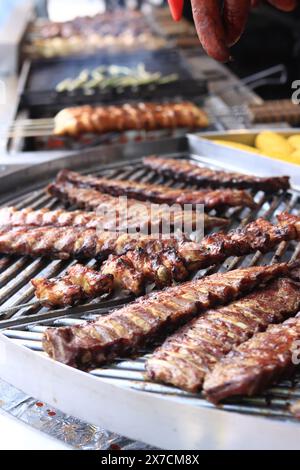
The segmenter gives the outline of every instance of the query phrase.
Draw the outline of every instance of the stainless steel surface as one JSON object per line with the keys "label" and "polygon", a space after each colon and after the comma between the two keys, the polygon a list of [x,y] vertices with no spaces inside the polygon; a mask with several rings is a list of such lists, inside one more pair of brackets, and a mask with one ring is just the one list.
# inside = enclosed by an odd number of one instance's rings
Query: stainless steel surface
{"label": "stainless steel surface", "polygon": [[[145,359],[152,352],[145,349],[137,359],[128,358],[103,368],[84,373],[54,362],[42,352],[41,341],[42,333],[48,325],[55,326],[72,325],[106,312],[127,299],[114,300],[101,304],[95,302],[66,310],[47,311],[38,307],[5,312],[5,308],[31,301],[33,293],[29,283],[30,278],[41,273],[55,276],[67,267],[67,262],[2,257],[0,277],[0,302],[2,314],[0,325],[4,332],[0,343],[6,363],[0,362],[0,374],[7,380],[64,411],[87,421],[157,446],[176,448],[256,448],[276,447],[288,448],[299,447],[300,426],[289,410],[289,405],[300,397],[300,374],[296,375],[292,381],[285,381],[256,397],[228,401],[220,411],[204,400],[201,394],[191,394],[175,388],[149,382],[144,376]],[[156,152],[153,148],[140,144],[133,149],[119,148],[130,161],[101,168],[96,166],[97,152],[92,150],[86,154],[33,167],[35,179],[45,171],[49,176],[63,166],[82,167],[87,171],[104,174],[109,177],[125,178],[169,184],[175,184],[170,180],[166,180],[143,168],[135,156]],[[259,216],[274,220],[276,213],[285,210],[300,212],[299,193],[290,190],[287,194],[267,196],[260,192],[255,197],[259,205],[257,211],[230,209],[233,227]],[[299,255],[300,245],[293,243],[282,243],[275,252],[265,255],[258,254],[228,260],[218,269],[225,271],[234,267],[268,263],[283,260],[295,259]],[[9,197],[9,203],[19,206],[52,207],[54,203],[40,188],[43,183],[29,187],[24,174],[17,172],[14,180],[20,187],[20,194],[13,200]],[[188,141],[163,142],[160,147],[164,154],[185,156],[189,155],[201,162],[201,158],[197,156],[197,140],[193,137]],[[114,150],[117,157],[123,156]],[[2,201],[8,203],[5,196]]]}

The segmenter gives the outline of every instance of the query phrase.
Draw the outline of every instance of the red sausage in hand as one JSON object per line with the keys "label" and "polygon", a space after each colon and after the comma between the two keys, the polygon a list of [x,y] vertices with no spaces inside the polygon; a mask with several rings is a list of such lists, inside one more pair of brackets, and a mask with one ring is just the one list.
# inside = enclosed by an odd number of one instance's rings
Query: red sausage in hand
{"label": "red sausage in hand", "polygon": [[198,36],[201,43],[206,52],[212,57],[219,61],[224,62],[228,61],[230,57],[229,49],[226,44],[226,36],[224,27],[221,16],[218,0],[191,0],[191,2],[194,20]]}
{"label": "red sausage in hand", "polygon": [[223,14],[225,31],[226,35],[226,42],[229,47],[235,44],[240,38],[245,28],[247,21],[251,5],[249,0],[225,0]]}

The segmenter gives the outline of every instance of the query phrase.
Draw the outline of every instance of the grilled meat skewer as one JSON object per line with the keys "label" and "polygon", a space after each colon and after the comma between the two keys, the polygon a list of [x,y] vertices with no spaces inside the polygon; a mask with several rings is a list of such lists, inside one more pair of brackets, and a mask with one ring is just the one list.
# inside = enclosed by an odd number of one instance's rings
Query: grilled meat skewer
{"label": "grilled meat skewer", "polygon": [[127,104],[112,106],[81,106],[63,109],[55,116],[54,121],[55,127],[54,134],[62,136],[67,135],[72,136],[76,136],[86,133],[90,133],[101,134],[109,132],[121,132],[129,130],[142,129],[146,130],[186,128],[196,128],[207,127],[208,123],[207,115],[198,107],[190,102],[183,102],[181,103],[164,103],[160,104],[152,103]]}
{"label": "grilled meat skewer", "polygon": [[52,279],[38,278],[31,281],[36,290],[36,295],[42,304],[49,307],[66,306],[71,306],[85,299],[90,298],[97,297],[105,293],[108,294],[112,292],[114,279],[112,275],[100,273],[93,269],[79,264],[75,264],[68,269],[65,275],[61,278]]}
{"label": "grilled meat skewer", "polygon": [[150,232],[160,231],[169,224],[171,230],[177,227],[181,228],[184,221],[184,228],[186,233],[192,232],[195,228],[203,225],[206,231],[212,228],[226,226],[229,221],[223,218],[215,217],[204,214],[197,211],[187,210],[183,212],[181,207],[174,207],[171,209],[163,205],[156,205],[146,201],[140,201],[128,198],[124,199],[101,193],[93,189],[79,188],[71,184],[53,183],[48,186],[47,190],[50,195],[57,198],[67,205],[71,205],[88,210],[96,211],[98,217],[103,214],[103,221],[102,225],[105,230],[116,230],[121,231],[134,229],[138,228],[142,232]]}
{"label": "grilled meat skewer", "polygon": [[252,188],[258,190],[262,190],[266,192],[274,192],[290,188],[289,176],[269,177],[258,177],[256,176],[210,169],[206,167],[200,166],[188,160],[177,159],[161,158],[155,156],[151,156],[143,159],[144,165],[161,174],[170,177],[191,183],[203,186],[208,186],[216,188],[221,187],[232,187],[242,189]]}
{"label": "grilled meat skewer", "polygon": [[218,363],[211,373],[207,376],[204,385],[204,390],[207,398],[212,402],[217,403],[226,398],[237,395],[246,395],[251,396],[266,389],[270,385],[290,375],[295,369],[299,362],[300,317],[289,319],[282,324],[269,326],[266,332],[260,333],[256,335],[232,351],[231,353]]}
{"label": "grilled meat skewer", "polygon": [[129,197],[144,201],[147,200],[157,203],[176,204],[183,206],[187,204],[194,206],[201,204],[204,205],[205,210],[209,210],[218,208],[244,206],[252,208],[257,207],[251,195],[247,192],[243,190],[226,189],[218,189],[214,190],[210,189],[197,190],[185,189],[175,189],[160,185],[149,184],[126,180],[113,180],[92,176],[85,176],[75,172],[67,170],[63,170],[58,173],[56,183],[64,183],[69,182],[79,187],[96,189],[101,192],[108,193],[114,196],[126,195]]}
{"label": "grilled meat skewer", "polygon": [[274,281],[266,287],[226,306],[207,311],[204,315],[191,321],[167,339],[163,345],[157,349],[147,362],[146,368],[149,378],[156,381],[167,383],[192,392],[196,392],[201,389],[205,377],[213,368],[219,360],[227,354],[236,346],[246,341],[257,332],[263,331],[272,323],[279,323],[298,312],[300,308],[300,283],[287,278],[282,278]]}
{"label": "grilled meat skewer", "polygon": [[[300,230],[296,231],[297,220],[300,227],[300,219],[292,215],[290,224],[288,214],[284,214],[282,223],[276,226],[263,219],[259,219],[247,225],[242,229],[233,230],[226,234],[218,233],[205,237],[200,243],[184,242],[178,242],[171,240],[171,245],[162,247],[157,240],[154,246],[151,240],[141,248],[134,250],[128,250],[123,256],[110,256],[101,269],[102,274],[113,274],[115,285],[131,291],[136,295],[140,295],[144,289],[146,281],[154,282],[156,286],[160,288],[169,285],[174,281],[183,281],[187,279],[190,272],[210,266],[223,261],[228,257],[245,255],[257,251],[266,252],[271,250],[281,242],[299,238]],[[57,302],[60,306],[60,298]],[[162,241],[167,243],[167,239]]]}
{"label": "grilled meat skewer", "polygon": [[53,328],[47,329],[43,338],[43,348],[54,359],[74,367],[86,369],[98,366],[112,360],[116,357],[125,356],[135,351],[160,333],[166,333],[166,329],[177,326],[181,323],[188,321],[192,317],[218,304],[225,304],[258,286],[280,276],[287,275],[292,268],[285,263],[264,267],[254,267],[232,271],[224,274],[216,274],[200,280],[188,282],[147,296],[139,299],[135,302],[93,321],[71,327]]}

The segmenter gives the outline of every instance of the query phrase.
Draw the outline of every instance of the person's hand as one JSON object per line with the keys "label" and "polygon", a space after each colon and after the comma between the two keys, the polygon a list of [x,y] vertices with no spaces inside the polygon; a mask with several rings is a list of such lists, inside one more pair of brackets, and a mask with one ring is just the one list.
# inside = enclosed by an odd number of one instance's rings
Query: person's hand
{"label": "person's hand", "polygon": [[[237,42],[245,29],[250,9],[258,5],[259,0],[224,0],[224,5],[221,10],[220,0],[191,0],[192,11],[197,32],[200,41],[207,54],[219,61],[226,62],[230,59],[230,52],[229,48]],[[287,12],[292,11],[298,4],[298,0],[265,0],[270,4],[280,10]],[[168,0],[173,18],[177,21],[181,18],[183,7],[183,0]]]}

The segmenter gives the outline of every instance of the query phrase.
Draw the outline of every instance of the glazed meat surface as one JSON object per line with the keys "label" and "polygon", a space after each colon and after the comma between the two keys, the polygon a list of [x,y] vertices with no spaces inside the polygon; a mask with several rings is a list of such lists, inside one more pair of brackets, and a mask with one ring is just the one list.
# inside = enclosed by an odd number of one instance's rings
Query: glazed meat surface
{"label": "glazed meat surface", "polygon": [[296,367],[295,360],[292,359],[295,352],[296,359],[299,359],[299,353],[300,327],[300,319],[298,315],[296,318],[289,319],[282,324],[269,326],[266,332],[260,333],[254,336],[246,342],[234,349],[231,353],[218,363],[211,373],[207,375],[204,385],[204,390],[207,398],[212,402],[216,403],[226,398],[237,395],[253,395],[264,390],[269,386],[282,378],[290,375]]}
{"label": "glazed meat surface", "polygon": [[266,192],[270,192],[288,189],[290,185],[288,176],[272,177],[258,177],[239,173],[235,173],[215,170],[195,164],[188,160],[177,159],[161,158],[154,156],[143,158],[144,165],[163,175],[203,186],[218,187],[232,187],[241,189],[252,188],[258,190],[262,190]]}
{"label": "glazed meat surface", "polygon": [[288,278],[282,278],[274,281],[266,287],[228,305],[214,310],[209,310],[202,316],[193,320],[169,337],[162,346],[157,349],[147,362],[146,368],[149,378],[156,381],[167,383],[192,392],[196,392],[201,389],[204,379],[217,363],[236,346],[246,341],[257,332],[265,330],[269,324],[281,322],[298,312],[300,308],[300,284]]}
{"label": "glazed meat surface", "polygon": [[48,226],[62,227],[69,226],[91,228],[99,228],[107,230],[114,228],[113,221],[106,214],[100,215],[99,213],[82,211],[81,210],[69,211],[61,209],[52,210],[46,209],[41,209],[35,210],[31,208],[27,208],[19,210],[13,207],[0,208],[0,226],[35,226],[39,227]]}
{"label": "glazed meat surface", "polygon": [[195,228],[203,225],[206,231],[214,227],[221,227],[227,225],[229,221],[223,218],[215,217],[195,211],[189,210],[184,210],[184,216],[181,207],[171,209],[163,205],[156,205],[146,201],[140,201],[128,198],[124,199],[105,194],[93,189],[79,188],[71,184],[57,183],[53,183],[48,186],[47,190],[49,194],[61,200],[64,204],[71,205],[88,210],[96,211],[98,217],[102,214],[103,221],[102,224],[104,230],[116,230],[121,231],[134,229],[138,228],[141,232],[160,231],[169,223],[172,230],[177,227],[181,228],[183,221],[185,230],[188,233],[192,232]]}
{"label": "glazed meat surface", "polygon": [[102,274],[91,268],[79,264],[75,264],[68,269],[66,273],[62,278],[54,279],[36,278],[31,281],[36,290],[36,295],[42,304],[49,307],[59,307],[71,306],[88,298],[98,297],[98,296],[111,293],[113,286],[113,276],[109,274]]}
{"label": "glazed meat surface", "polygon": [[202,312],[219,304],[225,304],[258,286],[277,277],[285,275],[290,272],[291,267],[285,263],[264,267],[254,267],[232,271],[224,274],[216,274],[200,280],[188,282],[141,298],[135,302],[93,321],[70,327],[46,329],[43,340],[43,346],[46,352],[54,359],[69,365],[83,369],[87,369],[98,366],[112,360],[116,357],[124,356],[136,350],[158,334],[187,321],[198,313]]}
{"label": "glazed meat surface", "polygon": [[206,210],[227,207],[243,206],[252,208],[256,206],[255,202],[250,194],[244,190],[224,189],[218,189],[214,190],[210,189],[199,190],[181,189],[174,189],[160,185],[141,183],[135,181],[113,180],[92,176],[85,176],[75,172],[67,170],[63,170],[58,173],[56,183],[63,183],[69,182],[79,187],[92,188],[104,193],[108,193],[114,196],[119,196],[123,195],[143,201],[148,200],[156,203],[177,204],[183,206],[187,204],[194,206],[198,204],[203,204]]}
{"label": "glazed meat surface", "polygon": [[62,136],[77,136],[86,133],[101,134],[111,132],[122,132],[130,130],[148,130],[186,128],[196,128],[207,127],[208,123],[207,115],[198,107],[190,102],[183,102],[181,103],[166,103],[162,104],[150,103],[128,104],[109,106],[80,106],[61,110],[54,118],[54,134]]}
{"label": "glazed meat surface", "polygon": [[121,255],[132,249],[139,248],[153,252],[159,251],[173,246],[177,248],[178,242],[175,238],[163,239],[158,239],[155,235],[151,236],[140,234],[133,235],[125,233],[110,232],[108,231],[100,232],[93,228],[89,229],[74,227],[36,227],[32,228],[28,227],[0,227],[0,253],[9,254],[28,255],[33,257],[42,256],[64,259],[72,258],[79,259],[90,259],[92,258],[103,259],[107,258],[110,254],[116,254]]}
{"label": "glazed meat surface", "polygon": [[128,290],[137,295],[142,295],[147,282],[152,282],[159,288],[170,285],[174,282],[181,282],[188,279],[190,273],[198,269],[202,269],[224,261],[227,257],[244,255],[252,253],[258,250],[262,252],[270,251],[282,241],[299,238],[299,234],[295,228],[295,217],[290,221],[286,215],[285,220],[277,226],[263,219],[259,219],[247,225],[242,229],[232,230],[227,234],[217,233],[206,237],[199,243],[171,240],[169,245],[167,240],[157,241],[149,241],[136,249],[127,251],[123,256],[110,256],[101,268],[101,272],[112,274],[114,278],[115,286]]}

